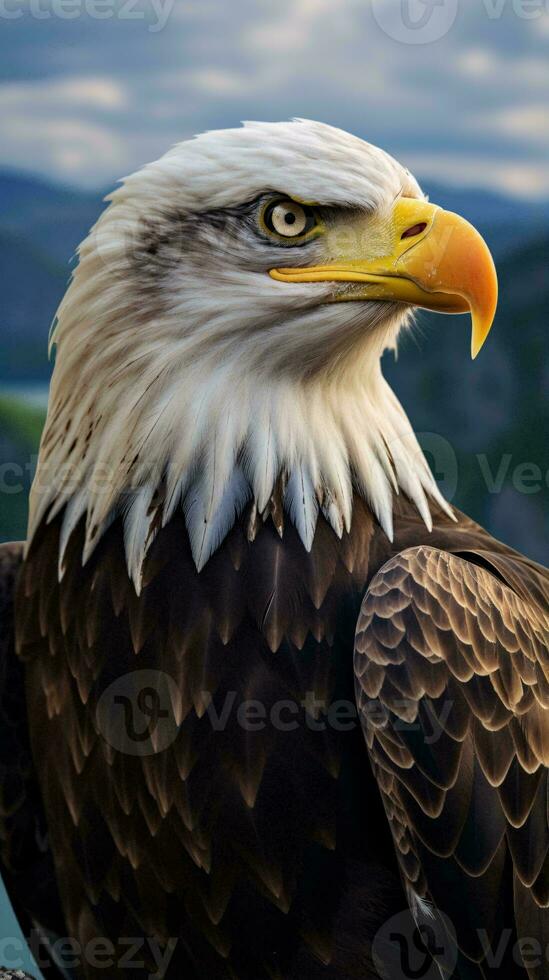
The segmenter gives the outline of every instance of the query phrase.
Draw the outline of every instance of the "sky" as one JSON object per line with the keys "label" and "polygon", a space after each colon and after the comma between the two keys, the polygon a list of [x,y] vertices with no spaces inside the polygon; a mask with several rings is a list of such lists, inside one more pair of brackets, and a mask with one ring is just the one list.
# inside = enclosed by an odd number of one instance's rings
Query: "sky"
{"label": "sky", "polygon": [[339,126],[386,148],[421,178],[457,185],[473,185],[531,198],[549,198],[549,0],[89,0],[0,0],[0,166],[27,170],[69,184],[101,189],[167,150],[174,143],[206,129],[237,125],[243,119],[315,118]]}

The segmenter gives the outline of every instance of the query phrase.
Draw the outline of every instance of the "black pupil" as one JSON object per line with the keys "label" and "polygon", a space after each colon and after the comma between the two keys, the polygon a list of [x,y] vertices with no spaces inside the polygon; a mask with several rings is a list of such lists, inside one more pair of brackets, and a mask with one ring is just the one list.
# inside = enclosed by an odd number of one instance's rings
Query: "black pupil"
{"label": "black pupil", "polygon": [[287,212],[285,215],[285,223],[289,225],[293,225],[294,224],[296,220],[296,216],[295,214],[291,212]]}

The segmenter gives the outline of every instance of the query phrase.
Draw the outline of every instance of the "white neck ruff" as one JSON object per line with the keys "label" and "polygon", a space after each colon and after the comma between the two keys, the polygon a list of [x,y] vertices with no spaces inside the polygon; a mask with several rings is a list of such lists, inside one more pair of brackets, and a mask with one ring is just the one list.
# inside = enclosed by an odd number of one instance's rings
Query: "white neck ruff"
{"label": "white neck ruff", "polygon": [[81,389],[66,396],[66,385],[54,383],[36,480],[31,494],[30,541],[42,519],[50,520],[64,508],[58,569],[61,577],[66,546],[77,523],[86,514],[85,563],[114,517],[122,514],[128,570],[139,594],[145,558],[158,529],[166,524],[179,506],[183,508],[196,568],[202,569],[250,501],[261,518],[270,514],[269,502],[276,488],[282,487],[283,509],[295,526],[307,551],[311,549],[320,510],[339,537],[351,526],[353,491],[364,497],[387,536],[392,539],[393,494],[403,492],[415,505],[430,530],[429,496],[451,513],[439,492],[404,410],[382,375],[377,354],[370,364],[337,377],[308,380],[245,380],[229,367],[212,367],[184,379],[175,376],[157,386],[142,384],[123,398],[115,385],[83,395]]}

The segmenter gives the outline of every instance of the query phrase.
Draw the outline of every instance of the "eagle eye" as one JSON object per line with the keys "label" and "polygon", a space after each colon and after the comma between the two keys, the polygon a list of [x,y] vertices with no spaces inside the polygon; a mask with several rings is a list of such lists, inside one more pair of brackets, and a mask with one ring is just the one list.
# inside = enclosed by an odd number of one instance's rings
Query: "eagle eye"
{"label": "eagle eye", "polygon": [[314,211],[309,207],[300,204],[290,199],[279,199],[269,203],[262,215],[263,223],[266,230],[280,239],[297,239],[306,235],[317,226],[317,220]]}

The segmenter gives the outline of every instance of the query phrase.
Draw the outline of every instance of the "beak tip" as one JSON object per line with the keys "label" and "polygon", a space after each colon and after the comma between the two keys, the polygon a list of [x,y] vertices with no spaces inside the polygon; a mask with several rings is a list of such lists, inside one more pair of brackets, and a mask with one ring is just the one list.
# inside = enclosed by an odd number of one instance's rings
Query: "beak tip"
{"label": "beak tip", "polygon": [[495,318],[496,310],[495,303],[489,316],[480,316],[474,311],[472,317],[471,352],[472,359],[475,360],[485,343],[491,330]]}

